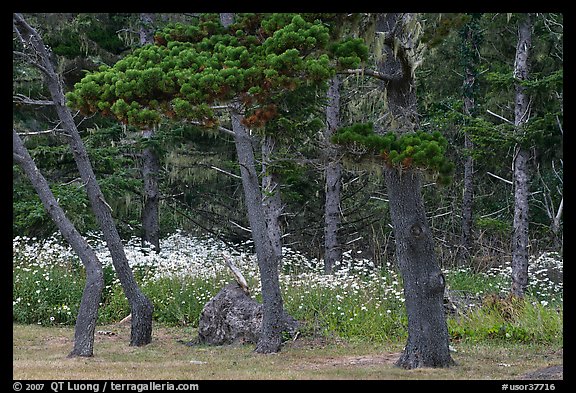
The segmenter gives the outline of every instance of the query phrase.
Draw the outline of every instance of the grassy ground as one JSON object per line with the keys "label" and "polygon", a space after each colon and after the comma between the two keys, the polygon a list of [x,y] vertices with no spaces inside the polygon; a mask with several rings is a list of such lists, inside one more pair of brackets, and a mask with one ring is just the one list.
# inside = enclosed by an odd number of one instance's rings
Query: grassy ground
{"label": "grassy ground", "polygon": [[112,331],[114,335],[96,335],[94,358],[66,358],[73,345],[73,327],[48,327],[13,324],[13,378],[17,380],[26,379],[86,379],[90,380],[107,379],[175,380],[232,379],[412,379],[517,379],[529,372],[545,367],[562,364],[562,347],[558,345],[546,345],[487,343],[476,344],[452,343],[456,350],[452,355],[457,365],[447,369],[430,369],[402,370],[393,365],[403,347],[403,343],[376,344],[365,342],[346,342],[334,339],[314,339],[306,337],[287,343],[279,354],[263,355],[254,353],[252,345],[219,347],[199,346],[185,346],[181,341],[187,342],[195,338],[195,330],[190,328],[171,328],[155,325],[152,344],[138,349],[129,346],[129,326],[99,326],[97,330]]}

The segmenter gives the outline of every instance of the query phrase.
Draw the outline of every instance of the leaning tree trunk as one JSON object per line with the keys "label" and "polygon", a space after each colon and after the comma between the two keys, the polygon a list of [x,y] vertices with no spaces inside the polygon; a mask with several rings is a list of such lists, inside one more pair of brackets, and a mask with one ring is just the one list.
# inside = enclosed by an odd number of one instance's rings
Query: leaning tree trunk
{"label": "leaning tree trunk", "polygon": [[232,128],[234,132],[237,157],[240,168],[243,187],[248,216],[259,267],[263,305],[262,331],[255,350],[260,353],[268,353],[279,352],[281,345],[281,335],[283,324],[283,303],[280,288],[278,271],[279,259],[277,254],[274,250],[268,234],[265,218],[263,214],[262,195],[256,169],[251,137],[242,122],[243,117],[239,112],[236,104],[232,104],[231,116],[232,120]]}
{"label": "leaning tree trunk", "polygon": [[86,270],[86,280],[75,325],[74,346],[68,357],[80,356],[85,357],[93,356],[94,337],[99,305],[104,284],[104,277],[101,263],[93,249],[75,227],[65,214],[51,191],[48,183],[35,164],[17,133],[13,130],[13,157],[27,175],[41,200],[44,207],[64,237],[79,257]]}
{"label": "leaning tree trunk", "polygon": [[340,126],[340,91],[341,81],[340,76],[335,75],[330,82],[327,94],[328,102],[326,109],[325,152],[326,167],[325,172],[324,242],[324,271],[327,275],[332,273],[335,265],[341,261],[342,250],[338,237],[338,232],[340,224],[341,178],[342,166],[337,156],[337,150],[331,142],[330,139]]}
{"label": "leaning tree trunk", "polygon": [[408,319],[408,341],[397,365],[409,369],[421,367],[445,367],[453,363],[449,350],[449,339],[443,304],[445,282],[435,257],[433,238],[428,224],[422,199],[420,174],[413,170],[401,171],[395,168],[385,167],[384,171],[389,200],[391,217],[396,244],[396,258],[404,284],[405,303]]}
{"label": "leaning tree trunk", "polygon": [[30,26],[20,14],[14,14],[13,23],[23,41],[25,47],[31,46],[37,58],[31,60],[43,73],[62,127],[67,134],[71,150],[94,213],[112,258],[113,264],[131,308],[132,318],[130,345],[139,346],[150,344],[152,337],[152,318],[153,306],[149,299],[141,292],[130,267],[108,203],[105,200],[97,181],[85,147],[69,109],[66,105],[61,81],[53,66],[47,49],[38,33]]}
{"label": "leaning tree trunk", "polygon": [[[511,292],[513,296],[523,297],[528,283],[528,233],[529,219],[528,196],[529,176],[528,165],[530,154],[528,150],[520,144],[516,149],[513,162],[514,174],[514,218],[512,240],[512,285]],[[529,71],[528,66],[529,49],[531,45],[532,16],[528,13],[520,23],[518,31],[518,40],[515,59],[514,76],[516,80],[515,123],[516,132],[521,136],[523,132],[522,127],[527,122],[529,114],[529,98],[521,82],[527,80]]]}
{"label": "leaning tree trunk", "polygon": [[[403,279],[406,310],[408,319],[408,340],[403,352],[396,364],[401,367],[409,369],[421,367],[448,367],[454,363],[449,352],[449,338],[443,304],[445,282],[435,257],[434,242],[427,220],[423,203],[420,180],[420,175],[413,169],[402,169],[385,165],[384,170],[386,187],[388,192],[390,212],[395,237],[397,262]],[[381,131],[394,130],[401,134],[415,132],[418,128],[418,118],[414,74],[414,62],[420,60],[413,57],[411,49],[417,46],[418,35],[411,29],[418,25],[414,14],[379,14],[376,21],[377,31],[384,33],[385,41],[383,61],[377,65],[384,81],[383,87],[387,92],[387,102],[389,114],[389,121]]]}

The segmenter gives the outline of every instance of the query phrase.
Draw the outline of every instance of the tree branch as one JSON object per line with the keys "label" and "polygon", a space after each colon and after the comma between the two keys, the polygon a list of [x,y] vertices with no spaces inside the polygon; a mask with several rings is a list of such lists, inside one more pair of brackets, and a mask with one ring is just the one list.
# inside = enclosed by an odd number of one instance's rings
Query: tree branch
{"label": "tree branch", "polygon": [[[233,136],[236,134],[231,130],[221,126],[217,126],[217,129],[222,132],[229,135]],[[189,120],[188,122],[191,124],[203,127],[207,127],[206,124],[203,123],[198,121]]]}
{"label": "tree branch", "polygon": [[492,172],[485,172],[489,175],[502,181],[511,185],[513,185],[513,182],[503,178],[491,173]]}
{"label": "tree branch", "polygon": [[51,100],[39,100],[33,99],[29,97],[19,93],[17,93],[13,95],[13,103],[20,103],[29,105],[33,105],[46,106],[54,105],[54,102]]}
{"label": "tree branch", "polygon": [[489,110],[487,110],[487,114],[488,113],[494,116],[499,118],[499,119],[503,120],[508,123],[512,125],[515,125],[514,122],[511,121],[493,112]]}
{"label": "tree branch", "polygon": [[38,135],[55,133],[57,131],[64,131],[63,129],[55,128],[54,129],[41,131],[36,131],[22,132],[18,132],[18,135],[23,136],[27,136]]}
{"label": "tree branch", "polygon": [[385,82],[389,82],[398,78],[395,78],[377,71],[369,69],[346,69],[348,70],[343,70],[336,73],[343,74],[352,74],[357,75],[374,77],[374,78],[385,81]]}
{"label": "tree branch", "polygon": [[241,176],[239,176],[230,172],[224,170],[220,168],[216,167],[212,165],[211,164],[210,168],[222,173],[223,173],[232,177],[239,179],[241,179]]}
{"label": "tree branch", "polygon": [[249,295],[249,288],[247,282],[241,272],[234,263],[232,258],[228,253],[224,252],[222,254],[225,261],[227,265],[230,269],[236,280],[239,285],[244,292]]}

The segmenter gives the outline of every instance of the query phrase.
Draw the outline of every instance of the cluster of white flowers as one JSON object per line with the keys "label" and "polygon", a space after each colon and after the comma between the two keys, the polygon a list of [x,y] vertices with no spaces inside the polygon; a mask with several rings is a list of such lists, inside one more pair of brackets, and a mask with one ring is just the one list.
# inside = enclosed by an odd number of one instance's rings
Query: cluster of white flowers
{"label": "cluster of white flowers", "polygon": [[[198,278],[208,280],[216,280],[231,279],[222,255],[225,252],[233,256],[238,267],[253,286],[253,293],[258,294],[260,290],[259,273],[255,255],[251,251],[250,244],[228,245],[222,241],[208,238],[198,238],[178,231],[161,241],[161,251],[157,253],[150,251],[150,247],[143,247],[139,238],[133,238],[125,243],[125,253],[132,268],[140,273],[144,280],[157,280],[161,278]],[[303,290],[326,289],[342,291],[341,295],[355,295],[361,292],[368,295],[372,292],[384,297],[404,301],[399,275],[388,263],[388,269],[376,268],[371,260],[359,258],[351,251],[344,252],[341,263],[336,267],[333,275],[323,275],[323,262],[315,258],[310,258],[292,249],[284,247],[280,281],[283,287],[299,288]],[[58,234],[41,241],[35,238],[15,237],[13,241],[14,269],[43,271],[38,276],[38,283],[51,280],[48,267],[60,266],[68,269],[80,266],[77,256]],[[536,257],[532,257],[529,264],[530,285],[539,294],[554,294],[562,297],[562,280],[563,264],[562,257],[555,253],[546,253]],[[104,266],[113,266],[110,254],[101,235],[92,233],[86,236]],[[502,287],[493,289],[507,292],[511,269],[509,261],[500,267],[490,269],[484,274],[488,277],[501,277]],[[460,267],[453,272],[463,272],[468,269]],[[376,302],[381,301],[374,296]]]}
{"label": "cluster of white flowers", "polygon": [[[529,281],[528,286],[532,293],[539,296],[554,296],[556,300],[563,301],[563,260],[562,256],[555,252],[545,252],[537,256],[530,256],[528,266],[528,277]],[[497,289],[503,293],[509,291],[512,271],[511,261],[509,259],[500,266],[490,268],[484,275],[490,277],[502,277],[501,284]],[[549,303],[543,299],[542,304]]]}

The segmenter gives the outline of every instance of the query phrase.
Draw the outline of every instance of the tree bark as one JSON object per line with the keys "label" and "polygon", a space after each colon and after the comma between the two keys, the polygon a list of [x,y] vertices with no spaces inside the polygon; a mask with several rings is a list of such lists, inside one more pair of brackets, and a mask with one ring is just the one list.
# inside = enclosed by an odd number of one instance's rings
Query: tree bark
{"label": "tree bark", "polygon": [[281,345],[282,320],[283,312],[283,303],[280,288],[278,270],[279,259],[277,254],[274,250],[267,229],[266,220],[263,213],[262,198],[259,181],[256,170],[252,140],[247,129],[242,123],[243,116],[239,113],[238,104],[233,104],[231,112],[232,126],[235,136],[235,143],[238,162],[240,166],[241,175],[247,211],[259,267],[263,305],[262,333],[259,339],[255,351],[261,353],[268,353],[279,352]]}
{"label": "tree bark", "polygon": [[141,346],[150,343],[152,338],[152,317],[153,305],[141,291],[135,279],[125,254],[123,245],[111,213],[111,208],[106,202],[97,181],[86,150],[73,118],[66,104],[61,81],[52,64],[47,49],[38,33],[30,26],[20,14],[14,14],[13,20],[14,26],[22,37],[25,48],[32,47],[36,59],[30,59],[43,73],[55,107],[63,128],[68,137],[71,150],[93,210],[112,258],[113,264],[131,308],[132,318],[130,345]]}
{"label": "tree bark", "polygon": [[[385,181],[388,192],[390,211],[396,246],[396,257],[404,285],[405,302],[408,320],[408,341],[401,356],[396,363],[397,366],[409,369],[421,367],[447,367],[454,364],[449,351],[449,338],[443,304],[445,282],[436,260],[434,249],[434,240],[427,221],[422,196],[420,174],[415,170],[389,167],[384,164]],[[379,73],[388,76],[383,86],[387,91],[387,102],[390,117],[382,132],[392,128],[400,133],[409,133],[418,129],[418,118],[413,65],[408,52],[416,45],[412,32],[407,30],[417,16],[413,14],[379,14],[376,23],[377,31],[385,34],[396,47],[385,46],[386,53],[379,65]]]}
{"label": "tree bark", "polygon": [[[524,146],[518,145],[515,150],[515,156],[513,160],[514,176],[514,218],[512,240],[512,285],[511,292],[513,296],[523,297],[528,283],[528,240],[529,212],[528,201],[529,189],[529,172],[528,165],[530,153]],[[532,14],[527,14],[520,22],[518,30],[518,39],[515,60],[514,71],[516,95],[515,100],[515,122],[516,133],[523,135],[522,126],[528,121],[529,105],[529,98],[520,82],[527,80],[529,71],[528,60],[531,43],[532,27]]]}
{"label": "tree bark", "polygon": [[340,126],[340,92],[341,80],[340,76],[335,75],[330,82],[327,94],[328,101],[326,109],[326,120],[327,124],[325,132],[325,158],[326,162],[325,179],[324,250],[324,271],[327,275],[333,273],[334,266],[341,261],[342,251],[338,236],[338,232],[341,220],[340,210],[341,192],[341,178],[342,166],[337,156],[337,150],[330,140],[332,136]]}
{"label": "tree bark", "polygon": [[[152,148],[148,147],[143,150],[142,155],[142,175],[144,186],[144,204],[142,212],[142,236],[143,246],[147,243],[152,244],[156,253],[160,252],[160,234],[159,211],[160,194],[158,182],[158,176],[160,168],[159,160],[156,151]],[[139,18],[141,27],[139,31],[140,43],[141,46],[153,43],[153,15],[148,13],[141,13]],[[142,130],[142,137],[148,139],[154,137],[154,129]]]}
{"label": "tree bark", "polygon": [[[142,213],[142,227],[143,231],[142,238],[144,244],[148,243],[152,245],[156,253],[160,252],[159,208],[160,194],[158,183],[158,176],[160,168],[159,160],[157,155],[153,148],[149,147],[143,150],[142,157],[142,174],[144,186],[144,205]],[[153,137],[153,130],[145,130],[142,137],[149,138]]]}
{"label": "tree bark", "polygon": [[44,207],[66,240],[77,254],[86,269],[86,280],[75,326],[74,345],[69,357],[79,356],[84,357],[93,357],[94,336],[100,299],[104,284],[104,277],[101,263],[93,249],[77,230],[61,208],[52,192],[48,183],[35,164],[17,133],[13,130],[13,157],[27,175],[41,200]]}
{"label": "tree bark", "polygon": [[401,367],[409,369],[424,367],[446,367],[453,364],[449,350],[449,339],[443,304],[445,281],[436,261],[432,234],[428,225],[422,198],[420,174],[412,170],[402,172],[398,169],[385,166],[384,172],[389,199],[391,216],[396,244],[396,258],[404,284],[405,303],[408,319],[408,339],[405,349],[396,364]]}
{"label": "tree bark", "polygon": [[262,138],[262,190],[263,196],[262,205],[267,227],[268,235],[270,239],[272,247],[280,264],[282,259],[282,232],[280,222],[280,216],[282,212],[282,202],[280,192],[280,186],[277,173],[272,168],[273,155],[275,151],[275,139],[271,136],[267,135]]}

